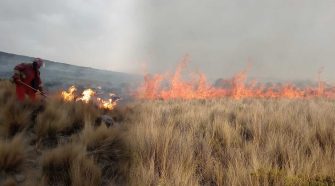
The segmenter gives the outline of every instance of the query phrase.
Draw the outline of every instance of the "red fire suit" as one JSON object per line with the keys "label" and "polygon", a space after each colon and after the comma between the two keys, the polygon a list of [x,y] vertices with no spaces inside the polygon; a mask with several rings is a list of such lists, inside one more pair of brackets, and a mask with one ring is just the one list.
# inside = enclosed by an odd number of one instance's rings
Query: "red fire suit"
{"label": "red fire suit", "polygon": [[[36,91],[23,84],[24,83],[28,85],[29,85],[35,89],[42,91],[40,75],[40,73],[38,69],[34,69],[32,64],[30,63],[21,63],[14,68],[14,74],[13,79],[16,85],[16,91],[17,99],[20,101],[24,101],[26,94],[31,100],[35,100],[35,95]],[[20,79],[23,83],[19,82]]]}

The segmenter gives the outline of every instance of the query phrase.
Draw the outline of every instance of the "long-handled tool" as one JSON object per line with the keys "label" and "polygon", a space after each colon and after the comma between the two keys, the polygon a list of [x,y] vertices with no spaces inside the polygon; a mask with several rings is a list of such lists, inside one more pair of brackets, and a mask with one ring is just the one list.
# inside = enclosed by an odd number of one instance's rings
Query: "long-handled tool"
{"label": "long-handled tool", "polygon": [[39,93],[46,98],[48,97],[46,94],[37,89],[36,89],[29,85],[25,83],[20,80],[18,80],[20,83],[35,91]]}

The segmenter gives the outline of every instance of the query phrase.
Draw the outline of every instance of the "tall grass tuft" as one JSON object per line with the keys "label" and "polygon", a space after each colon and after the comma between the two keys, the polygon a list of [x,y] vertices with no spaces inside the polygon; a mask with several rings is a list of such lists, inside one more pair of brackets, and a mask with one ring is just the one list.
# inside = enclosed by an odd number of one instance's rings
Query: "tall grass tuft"
{"label": "tall grass tuft", "polygon": [[85,151],[82,146],[77,145],[73,144],[69,144],[64,146],[60,146],[54,149],[48,151],[43,155],[41,163],[42,167],[43,185],[84,185],[82,186],[99,185],[101,182],[101,172],[93,160],[85,156]]}
{"label": "tall grass tuft", "polygon": [[86,147],[87,155],[93,158],[97,162],[101,169],[103,174],[104,181],[112,181],[116,184],[121,182],[123,183],[126,178],[125,175],[127,175],[129,159],[129,151],[123,138],[123,131],[118,128],[107,128],[106,125],[102,125],[96,128],[91,124],[86,123],[85,127],[80,135],[80,139],[81,143]]}
{"label": "tall grass tuft", "polygon": [[22,135],[16,135],[15,137],[10,140],[0,140],[0,170],[5,172],[8,173],[13,173],[21,171],[23,167],[26,155],[26,152],[24,140]]}

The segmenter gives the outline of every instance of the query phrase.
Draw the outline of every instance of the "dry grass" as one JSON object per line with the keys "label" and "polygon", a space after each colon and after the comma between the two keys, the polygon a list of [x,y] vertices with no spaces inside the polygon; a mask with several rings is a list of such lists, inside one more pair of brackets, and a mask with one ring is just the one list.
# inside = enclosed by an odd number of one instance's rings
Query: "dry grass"
{"label": "dry grass", "polygon": [[132,184],[149,185],[281,185],[303,185],[315,183],[335,184],[335,102],[324,100],[215,100],[211,101],[193,101],[189,102],[177,101],[164,102],[159,101],[135,104],[133,111],[128,113],[129,120],[124,124],[128,127],[127,140],[131,144],[132,157],[132,167],[130,171],[130,179]]}
{"label": "dry grass", "polygon": [[43,185],[78,185],[87,186],[96,185],[100,185],[101,181],[101,172],[93,160],[85,156],[85,150],[80,145],[72,144],[67,145],[58,147],[45,153],[42,158],[42,167]]}
{"label": "dry grass", "polygon": [[2,181],[3,186],[17,186],[17,185],[16,181],[12,178],[10,178],[6,179],[3,183]]}
{"label": "dry grass", "polygon": [[115,184],[124,182],[126,178],[125,176],[128,170],[129,151],[125,143],[123,136],[123,132],[121,129],[113,127],[114,128],[107,128],[106,125],[102,125],[94,129],[91,124],[86,123],[85,127],[80,136],[79,141],[83,144],[86,149],[88,155],[96,161],[103,172],[102,176],[104,181],[112,182]]}
{"label": "dry grass", "polygon": [[[153,101],[132,103],[123,108],[109,112],[120,125],[108,128],[104,125],[97,126],[95,122],[102,111],[97,110],[94,106],[75,103],[64,103],[55,99],[51,99],[45,103],[26,103],[17,107],[17,114],[0,114],[0,131],[2,139],[8,139],[5,144],[13,143],[19,138],[11,137],[21,131],[27,139],[35,135],[39,139],[45,139],[51,136],[57,139],[55,144],[44,149],[32,157],[36,157],[31,166],[27,167],[39,172],[35,180],[41,185],[200,185],[335,185],[335,101],[318,99],[312,100],[232,100],[228,99],[192,101]],[[1,108],[13,110],[15,103],[13,98],[4,98],[7,93],[1,89],[12,90],[11,85],[0,83],[0,100]],[[9,161],[0,154],[0,161],[10,169],[17,169],[23,163],[19,161]],[[16,132],[12,133],[8,131],[10,120],[22,124]],[[35,148],[36,141],[28,139],[31,148]],[[24,117],[30,118],[30,123],[22,123]],[[25,157],[25,151],[21,150],[22,156],[16,157]],[[9,148],[15,154],[21,154]],[[42,104],[44,109],[38,109]]]}
{"label": "dry grass", "polygon": [[19,171],[22,169],[26,154],[25,153],[25,144],[22,135],[18,135],[13,138],[14,139],[8,140],[0,140],[0,170],[5,172],[6,173],[14,173]]}
{"label": "dry grass", "polygon": [[99,114],[99,110],[95,108],[91,105],[86,105],[79,103],[65,103],[60,101],[54,100],[49,100],[44,111],[40,113],[37,117],[35,129],[36,133],[39,138],[48,137],[53,137],[57,135],[70,135],[79,131],[84,127],[85,118],[96,118]]}
{"label": "dry grass", "polygon": [[20,132],[26,129],[32,125],[33,113],[39,106],[38,104],[27,101],[21,103],[17,103],[14,96],[15,94],[15,90],[13,86],[9,82],[5,81],[0,83],[0,102],[1,106],[0,113],[0,135],[3,137],[11,137]]}

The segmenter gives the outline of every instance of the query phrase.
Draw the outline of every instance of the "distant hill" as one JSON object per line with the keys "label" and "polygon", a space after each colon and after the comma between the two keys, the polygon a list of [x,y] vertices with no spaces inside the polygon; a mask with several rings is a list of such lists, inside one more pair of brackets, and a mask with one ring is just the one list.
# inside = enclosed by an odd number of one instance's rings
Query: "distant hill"
{"label": "distant hill", "polygon": [[[116,92],[120,94],[130,88],[135,86],[139,83],[142,78],[140,76],[131,74],[117,72],[104,70],[100,70],[86,67],[83,67],[45,60],[46,64],[45,68],[41,69],[41,76],[43,80],[44,86],[50,91],[54,91],[64,89],[74,84],[81,88],[91,87],[93,88],[101,86],[105,91],[112,91]],[[18,64],[24,62],[31,62],[33,59],[33,57],[19,55],[2,52],[0,52],[0,79],[7,79],[11,77],[13,73],[13,68]]]}

